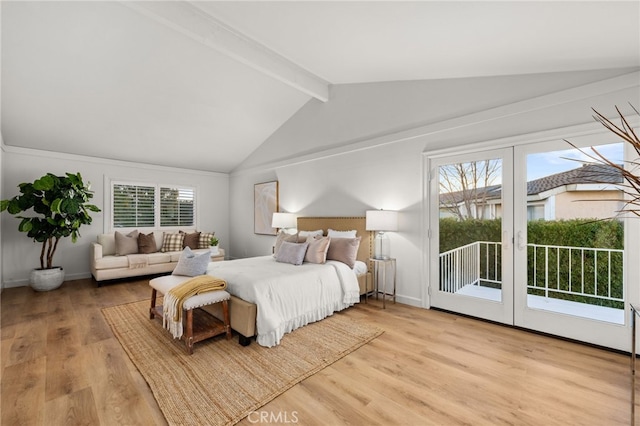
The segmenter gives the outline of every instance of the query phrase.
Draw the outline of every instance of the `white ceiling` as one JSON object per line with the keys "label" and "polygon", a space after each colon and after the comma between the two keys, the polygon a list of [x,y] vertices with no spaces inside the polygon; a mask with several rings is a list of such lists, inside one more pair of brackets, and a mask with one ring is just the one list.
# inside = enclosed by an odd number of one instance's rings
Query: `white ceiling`
{"label": "white ceiling", "polygon": [[211,171],[230,172],[310,99],[326,100],[332,84],[451,78],[634,67],[640,66],[640,2],[430,2],[120,2],[22,2],[2,1],[2,136],[7,145]]}

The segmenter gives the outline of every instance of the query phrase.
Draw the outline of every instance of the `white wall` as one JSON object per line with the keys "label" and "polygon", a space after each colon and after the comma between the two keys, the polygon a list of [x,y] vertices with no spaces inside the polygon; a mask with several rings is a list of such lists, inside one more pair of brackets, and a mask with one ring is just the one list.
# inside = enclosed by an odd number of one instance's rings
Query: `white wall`
{"label": "white wall", "polygon": [[[209,232],[214,230],[221,241],[221,246],[226,247],[230,241],[229,224],[229,178],[227,174],[161,167],[143,164],[122,162],[35,150],[10,147],[5,146],[3,155],[2,180],[2,199],[18,195],[17,184],[32,181],[48,172],[59,174],[67,172],[80,172],[85,181],[91,182],[91,188],[94,192],[93,202],[104,211],[104,206],[109,202],[104,183],[110,179],[116,179],[193,186],[197,188],[197,229]],[[4,212],[1,218],[2,236],[0,243],[3,252],[2,267],[2,282],[5,287],[26,285],[31,270],[39,265],[40,244],[35,243],[17,230],[19,220]],[[89,277],[89,243],[108,228],[103,212],[92,214],[93,222],[88,226],[83,226],[80,230],[82,236],[74,245],[69,238],[60,241],[54,260],[56,265],[64,266],[66,280]]]}
{"label": "white wall", "polygon": [[[249,159],[231,175],[231,232],[233,238],[229,254],[240,257],[269,254],[275,238],[253,234],[252,215],[253,204],[252,193],[254,183],[275,179],[279,181],[281,210],[308,216],[363,216],[367,209],[396,209],[400,211],[398,233],[390,233],[392,256],[397,257],[398,301],[418,306],[428,306],[423,249],[426,243],[424,200],[426,172],[423,168],[424,152],[454,147],[482,146],[504,138],[521,136],[526,141],[529,134],[574,125],[593,124],[590,107],[613,114],[615,105],[637,104],[639,91],[637,73],[577,86],[584,82],[584,74],[576,73],[573,80],[570,75],[562,75],[567,89],[559,91],[557,81],[544,74],[537,81],[534,76],[528,76],[528,98],[504,104],[497,102],[503,99],[514,100],[513,96],[497,93],[494,99],[485,99],[482,103],[493,107],[469,111],[469,104],[460,101],[457,114],[450,105],[447,116],[423,126],[406,129],[404,125],[395,126],[403,121],[406,113],[416,120],[415,103],[386,93],[384,111],[391,111],[396,120],[380,116],[383,108],[369,108],[370,115],[357,108],[363,105],[362,97],[375,103],[376,94],[387,91],[384,83],[367,85],[368,91],[363,92],[361,85],[349,85],[337,88],[340,102],[330,101],[319,108],[313,100],[297,113]],[[492,95],[482,84],[482,78],[474,82],[460,81],[469,99]],[[389,129],[403,128],[397,132],[379,130],[373,138],[359,137],[356,129],[379,128],[380,120],[384,120]],[[431,111],[450,102],[445,91],[422,102],[432,104],[424,111]],[[305,141],[318,138],[319,131],[327,138],[323,142],[325,149],[310,153]],[[532,83],[538,88],[539,97],[530,91]],[[314,121],[308,109],[317,112]],[[512,79],[504,79],[515,90]],[[423,86],[417,82],[415,89],[419,92]],[[429,117],[425,115],[423,122],[430,122]],[[404,86],[401,94],[410,92]],[[259,153],[268,153],[263,160]]]}

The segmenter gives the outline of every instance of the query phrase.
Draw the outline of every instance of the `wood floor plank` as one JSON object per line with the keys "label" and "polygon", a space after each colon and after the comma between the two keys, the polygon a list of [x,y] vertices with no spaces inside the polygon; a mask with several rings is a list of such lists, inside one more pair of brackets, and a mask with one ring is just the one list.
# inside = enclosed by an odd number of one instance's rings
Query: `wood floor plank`
{"label": "wood floor plank", "polygon": [[[439,311],[422,309],[391,303],[383,311],[380,301],[371,300],[338,314],[384,329],[381,336],[293,387],[242,421],[241,425],[253,425],[260,418],[309,425],[502,425],[630,425],[631,382],[628,357],[623,354]],[[101,313],[102,307],[149,299],[148,278],[127,281],[119,281],[98,287],[93,280],[66,281],[59,290],[40,294],[28,288],[5,289],[0,296],[1,312],[2,424],[54,425],[80,424],[103,425],[124,424],[165,426],[166,422],[148,386],[114,336]],[[636,393],[640,396],[640,383],[636,383]]]}
{"label": "wood floor plank", "polygon": [[90,344],[92,364],[88,373],[96,400],[100,402],[98,409],[98,415],[102,424],[107,425],[115,424],[142,425],[147,424],[152,416],[146,401],[137,388],[137,382],[131,376],[123,355],[123,349],[115,339],[109,339]]}
{"label": "wood floor plank", "polygon": [[44,410],[45,400],[46,356],[32,358],[22,362],[5,367],[2,372],[1,397],[1,412],[2,425],[14,425],[37,426],[45,424],[45,415]]}
{"label": "wood floor plank", "polygon": [[88,387],[57,398],[47,402],[45,405],[45,410],[48,424],[70,426],[93,425],[101,424],[96,409],[96,402],[90,387]]}

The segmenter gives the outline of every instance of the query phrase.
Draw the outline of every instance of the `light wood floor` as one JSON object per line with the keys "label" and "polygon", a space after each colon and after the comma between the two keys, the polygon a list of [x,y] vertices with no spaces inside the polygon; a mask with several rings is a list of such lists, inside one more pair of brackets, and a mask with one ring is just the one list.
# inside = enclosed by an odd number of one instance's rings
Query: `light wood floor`
{"label": "light wood floor", "polygon": [[[630,424],[630,392],[629,359],[624,355],[446,313],[390,304],[383,311],[378,301],[348,309],[348,314],[357,320],[371,323],[386,330],[383,335],[289,390],[240,423],[244,425],[275,423],[309,425],[458,425],[601,425]],[[5,289],[1,295],[1,425],[162,425],[166,423],[149,389],[103,319],[100,308],[149,298],[150,292],[146,279],[98,287],[90,279],[65,282],[60,289],[46,293],[37,293],[28,288]]]}

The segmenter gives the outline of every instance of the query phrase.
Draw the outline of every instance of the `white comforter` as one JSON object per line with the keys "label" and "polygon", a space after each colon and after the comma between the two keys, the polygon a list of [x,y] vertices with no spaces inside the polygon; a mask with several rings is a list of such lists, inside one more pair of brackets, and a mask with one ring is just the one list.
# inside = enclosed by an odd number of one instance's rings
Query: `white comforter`
{"label": "white comforter", "polygon": [[237,297],[257,305],[257,341],[260,345],[270,347],[278,344],[284,334],[312,322],[317,321],[359,302],[359,287],[355,273],[344,263],[330,260],[325,264],[317,264],[305,263],[299,266],[276,262],[272,255],[221,262],[211,262],[208,267],[207,274],[227,280],[227,291]]}

